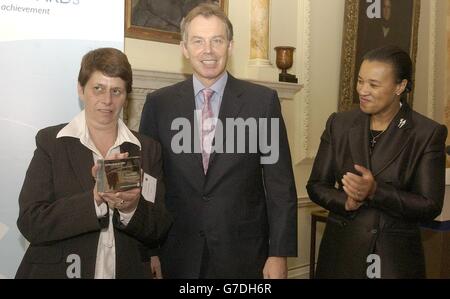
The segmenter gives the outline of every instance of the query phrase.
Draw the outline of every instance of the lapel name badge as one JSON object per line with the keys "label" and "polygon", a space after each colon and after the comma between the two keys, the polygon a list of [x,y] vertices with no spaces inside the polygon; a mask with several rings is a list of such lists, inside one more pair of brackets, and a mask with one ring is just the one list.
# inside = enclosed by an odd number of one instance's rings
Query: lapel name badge
{"label": "lapel name badge", "polygon": [[402,118],[403,119],[400,119],[398,126],[398,128],[402,128],[406,123],[406,120]]}

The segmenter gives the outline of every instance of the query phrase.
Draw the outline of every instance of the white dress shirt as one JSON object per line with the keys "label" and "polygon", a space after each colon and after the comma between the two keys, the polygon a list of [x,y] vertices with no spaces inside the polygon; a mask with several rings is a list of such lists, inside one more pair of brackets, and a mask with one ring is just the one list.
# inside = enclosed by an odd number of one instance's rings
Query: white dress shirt
{"label": "white dress shirt", "polygon": [[[212,146],[213,140],[215,136],[216,127],[225,87],[227,83],[229,73],[225,72],[213,85],[208,88],[214,91],[210,100],[211,111],[213,115],[212,119],[213,129],[205,136],[206,140],[202,142],[201,146],[205,146],[204,150],[208,153],[212,153]],[[206,88],[196,76],[195,74],[192,76],[193,80],[195,102],[198,124],[198,128],[199,136],[202,136],[202,125],[200,121],[200,117],[204,106],[204,97],[202,91]]]}
{"label": "white dress shirt", "polygon": [[[94,279],[111,279],[115,278],[116,255],[115,248],[114,228],[112,222],[113,210],[109,208],[109,223],[108,227],[101,230],[98,243]],[[86,124],[85,111],[83,110],[68,124],[57,134],[57,138],[66,137],[73,137],[79,139],[83,145],[92,151],[94,163],[99,159],[105,159],[89,137],[89,131]],[[126,142],[134,144],[141,148],[140,142],[126,126],[120,118],[118,121],[118,132],[116,140],[113,146],[107,152],[107,157],[120,152],[120,145]],[[94,198],[93,203],[98,218],[104,217],[108,212],[108,207],[105,202],[98,206]],[[125,213],[119,211],[120,216],[120,220],[124,225],[128,224],[135,212]]]}

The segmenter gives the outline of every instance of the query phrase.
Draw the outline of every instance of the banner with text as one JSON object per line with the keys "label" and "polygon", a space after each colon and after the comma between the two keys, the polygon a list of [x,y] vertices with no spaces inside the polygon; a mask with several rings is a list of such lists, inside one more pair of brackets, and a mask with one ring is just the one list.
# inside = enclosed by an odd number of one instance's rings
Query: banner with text
{"label": "banner with text", "polygon": [[38,130],[47,126],[68,122],[83,108],[77,96],[77,78],[82,56],[90,50],[100,47],[112,47],[123,50],[124,36],[124,0],[0,0],[0,77],[2,81],[0,92],[0,166],[0,184],[2,192],[0,199],[0,278],[13,278],[27,246],[27,242],[21,235],[16,225],[19,210],[18,205],[18,198],[25,174],[35,148],[34,137]]}

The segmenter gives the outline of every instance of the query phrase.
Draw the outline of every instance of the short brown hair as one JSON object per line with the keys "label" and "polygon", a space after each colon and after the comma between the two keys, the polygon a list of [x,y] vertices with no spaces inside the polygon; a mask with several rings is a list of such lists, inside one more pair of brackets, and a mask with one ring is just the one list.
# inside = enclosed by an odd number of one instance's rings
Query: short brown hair
{"label": "short brown hair", "polygon": [[217,17],[226,25],[227,37],[228,40],[231,41],[233,40],[233,26],[229,19],[224,12],[218,5],[210,3],[202,3],[196,7],[191,10],[183,19],[180,26],[182,39],[183,41],[187,41],[187,28],[192,20],[198,16],[202,16],[206,18],[213,16]]}
{"label": "short brown hair", "polygon": [[83,56],[79,73],[78,80],[79,84],[84,87],[94,72],[98,71],[109,77],[118,77],[125,81],[127,94],[132,92],[132,71],[131,66],[125,54],[119,50],[114,48],[99,48],[89,52]]}

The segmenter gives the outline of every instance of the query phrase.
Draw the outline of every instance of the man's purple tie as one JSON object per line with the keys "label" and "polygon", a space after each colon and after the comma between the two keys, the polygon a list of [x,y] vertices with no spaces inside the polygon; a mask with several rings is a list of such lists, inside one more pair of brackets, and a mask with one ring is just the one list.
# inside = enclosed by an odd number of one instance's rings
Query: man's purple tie
{"label": "man's purple tie", "polygon": [[213,90],[209,89],[203,89],[202,91],[204,99],[204,102],[202,110],[202,147],[201,145],[202,151],[202,161],[205,175],[207,172],[208,168],[211,145],[212,139],[207,137],[215,128],[213,118],[213,114],[210,101],[214,92]]}

